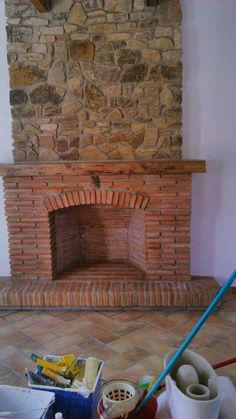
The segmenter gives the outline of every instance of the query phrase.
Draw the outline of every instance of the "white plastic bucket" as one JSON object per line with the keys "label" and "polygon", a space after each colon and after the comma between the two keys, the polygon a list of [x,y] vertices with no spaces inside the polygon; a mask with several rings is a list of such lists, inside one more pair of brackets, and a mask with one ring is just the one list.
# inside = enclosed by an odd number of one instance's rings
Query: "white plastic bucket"
{"label": "white plastic bucket", "polygon": [[[170,373],[166,378],[166,388],[168,405],[173,419],[218,419],[219,417],[220,403],[219,390],[216,373],[209,363],[201,356],[194,352],[186,349],[185,351]],[[178,369],[183,364],[190,364],[195,368],[198,374],[201,384],[207,385],[209,379],[211,379],[215,387],[215,396],[208,400],[194,400],[183,393],[177,386],[175,380],[175,376]],[[165,356],[164,365],[166,367],[175,353],[177,351],[172,351]]]}

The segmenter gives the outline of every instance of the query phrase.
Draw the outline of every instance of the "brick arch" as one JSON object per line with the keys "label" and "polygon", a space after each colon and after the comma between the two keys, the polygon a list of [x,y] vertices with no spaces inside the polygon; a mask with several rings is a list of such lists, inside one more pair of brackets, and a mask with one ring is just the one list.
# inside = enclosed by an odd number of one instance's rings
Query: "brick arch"
{"label": "brick arch", "polygon": [[71,191],[59,194],[48,196],[44,201],[46,207],[49,213],[50,212],[60,209],[67,208],[73,206],[94,204],[98,204],[113,205],[122,207],[126,208],[141,209],[145,210],[149,202],[150,198],[144,195],[140,194],[114,190],[86,189],[88,190]]}

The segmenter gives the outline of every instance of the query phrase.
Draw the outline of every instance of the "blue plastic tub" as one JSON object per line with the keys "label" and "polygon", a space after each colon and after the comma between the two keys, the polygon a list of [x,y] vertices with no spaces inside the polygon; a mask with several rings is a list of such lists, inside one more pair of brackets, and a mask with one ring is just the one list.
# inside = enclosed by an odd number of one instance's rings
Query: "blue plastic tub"
{"label": "blue plastic tub", "polygon": [[[46,386],[35,385],[29,381],[28,384],[30,388],[39,390],[48,391],[55,393],[54,413],[59,412],[63,413],[63,419],[91,419],[96,418],[97,407],[100,398],[101,380],[102,369],[105,362],[100,361],[100,365],[97,377],[93,389],[87,397],[85,397],[81,394],[77,390],[68,388],[64,389],[58,387]],[[55,361],[59,360],[62,357],[47,355],[44,359],[55,359]],[[80,359],[86,359],[81,357]]]}

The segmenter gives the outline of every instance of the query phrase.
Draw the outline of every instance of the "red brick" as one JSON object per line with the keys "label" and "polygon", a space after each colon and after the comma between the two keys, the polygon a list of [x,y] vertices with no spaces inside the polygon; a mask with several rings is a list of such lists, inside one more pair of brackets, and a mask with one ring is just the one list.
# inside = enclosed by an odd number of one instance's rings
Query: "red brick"
{"label": "red brick", "polygon": [[91,199],[90,190],[86,190],[84,191],[85,195],[85,202],[87,205],[91,203]]}
{"label": "red brick", "polygon": [[74,203],[75,201],[75,205],[80,205],[80,200],[79,195],[77,191],[73,191],[75,192],[72,192]]}
{"label": "red brick", "polygon": [[107,191],[106,190],[102,190],[101,193],[101,202],[102,204],[106,204],[107,202]]}

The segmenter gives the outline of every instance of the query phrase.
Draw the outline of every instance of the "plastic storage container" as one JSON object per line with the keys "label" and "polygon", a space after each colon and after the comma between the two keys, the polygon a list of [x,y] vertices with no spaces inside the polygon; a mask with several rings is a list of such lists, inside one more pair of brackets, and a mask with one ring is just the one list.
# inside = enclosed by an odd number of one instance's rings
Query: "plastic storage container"
{"label": "plastic storage container", "polygon": [[4,385],[0,385],[0,418],[23,419],[54,419],[54,404],[55,396],[53,392],[32,390],[31,389]]}
{"label": "plastic storage container", "polygon": [[[28,384],[30,388],[39,390],[48,391],[55,393],[55,397],[54,412],[61,412],[63,415],[63,419],[90,419],[96,417],[97,406],[100,398],[101,378],[102,371],[104,362],[99,360],[100,364],[96,380],[94,384],[92,391],[85,395],[80,394],[80,389],[61,388],[52,386],[43,386],[34,384],[29,380]],[[47,355],[43,358],[47,360],[59,361],[63,357],[50,355]],[[78,357],[78,360],[86,360],[86,358],[82,357]]]}
{"label": "plastic storage container", "polygon": [[[181,357],[166,378],[166,389],[167,399],[171,415],[175,419],[219,419],[220,400],[218,386],[217,375],[212,367],[205,358],[194,352],[189,350],[185,350]],[[188,395],[184,394],[176,385],[176,374],[179,367],[184,364],[191,364],[195,369],[197,371],[200,383],[209,388],[211,393],[209,400],[203,399],[204,400],[194,398],[189,396],[192,392],[188,393]],[[166,367],[175,353],[175,350],[166,355],[164,362],[164,367]],[[188,388],[194,386],[189,386]]]}

